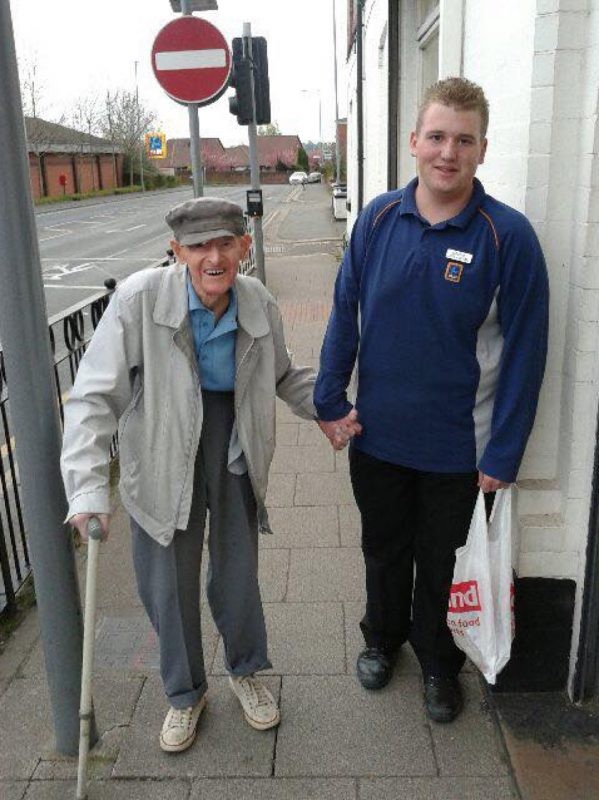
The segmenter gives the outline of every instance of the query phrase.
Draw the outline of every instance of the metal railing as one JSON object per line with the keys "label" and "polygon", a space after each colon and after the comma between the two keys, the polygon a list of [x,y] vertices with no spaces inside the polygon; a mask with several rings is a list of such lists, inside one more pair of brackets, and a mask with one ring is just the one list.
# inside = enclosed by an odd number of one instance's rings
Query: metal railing
{"label": "metal railing", "polygon": [[[15,451],[14,438],[11,432],[8,388],[2,350],[0,349],[0,614],[16,611],[16,595],[27,579],[31,571],[25,524],[23,518],[18,467]],[[108,304],[117,282],[109,278],[105,283],[106,288],[48,319],[56,392],[61,424],[64,420],[64,403],[74,382],[80,362],[94,331]],[[240,273],[246,275],[255,271],[255,252],[252,244],[248,257],[240,266]],[[170,250],[166,259],[157,263],[156,267],[166,266],[174,261]],[[116,435],[111,443],[111,457],[115,457],[119,448]],[[251,223],[247,222],[248,232],[252,231]]]}

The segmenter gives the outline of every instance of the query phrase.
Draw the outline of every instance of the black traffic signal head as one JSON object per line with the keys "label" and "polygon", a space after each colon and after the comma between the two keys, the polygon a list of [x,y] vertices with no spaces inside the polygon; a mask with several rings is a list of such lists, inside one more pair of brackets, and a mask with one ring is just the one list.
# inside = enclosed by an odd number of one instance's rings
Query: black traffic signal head
{"label": "black traffic signal head", "polygon": [[236,89],[235,95],[229,97],[229,111],[237,117],[238,124],[245,125],[252,123],[253,119],[251,82],[251,68],[249,60],[244,58],[242,40],[241,38],[234,38],[233,43],[232,64],[229,84]]}
{"label": "black traffic signal head", "polygon": [[[254,121],[252,102],[251,77],[251,64],[249,58],[244,57],[243,40],[240,36],[233,39],[232,58],[232,68],[229,84],[236,89],[235,95],[229,97],[229,111],[237,117],[238,125],[248,125]],[[254,81],[254,91],[256,107],[256,124],[269,124],[271,120],[267,52],[267,45],[264,37],[252,37],[252,54]]]}

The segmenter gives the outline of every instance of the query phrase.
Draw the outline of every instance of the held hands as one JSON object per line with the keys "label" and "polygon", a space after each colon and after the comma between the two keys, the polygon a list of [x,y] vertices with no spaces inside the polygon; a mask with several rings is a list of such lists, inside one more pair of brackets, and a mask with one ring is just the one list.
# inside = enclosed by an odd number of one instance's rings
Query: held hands
{"label": "held hands", "polygon": [[479,469],[478,487],[485,493],[498,491],[498,489],[507,488],[510,484],[494,478],[483,473]]}
{"label": "held hands", "polygon": [[318,420],[318,425],[328,439],[335,450],[342,450],[353,436],[358,435],[362,432],[362,427],[357,419],[358,415],[356,409],[352,409],[347,416],[338,420],[330,421],[326,421]]}
{"label": "held hands", "polygon": [[77,529],[83,541],[88,541],[87,530],[89,521],[92,517],[96,517],[100,522],[103,532],[101,540],[105,542],[108,537],[110,517],[110,514],[92,513],[83,513],[75,515],[69,519],[69,523],[75,528]]}

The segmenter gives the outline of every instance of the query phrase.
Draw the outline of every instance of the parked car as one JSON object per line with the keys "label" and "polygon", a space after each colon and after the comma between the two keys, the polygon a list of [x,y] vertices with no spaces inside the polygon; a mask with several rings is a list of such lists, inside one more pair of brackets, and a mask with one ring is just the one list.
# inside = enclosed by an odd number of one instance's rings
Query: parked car
{"label": "parked car", "polygon": [[321,182],[322,178],[322,177],[321,173],[317,171],[313,171],[308,174],[308,182],[313,183]]}
{"label": "parked car", "polygon": [[290,175],[289,180],[289,184],[305,184],[308,180],[308,176],[306,172],[300,171],[296,171]]}

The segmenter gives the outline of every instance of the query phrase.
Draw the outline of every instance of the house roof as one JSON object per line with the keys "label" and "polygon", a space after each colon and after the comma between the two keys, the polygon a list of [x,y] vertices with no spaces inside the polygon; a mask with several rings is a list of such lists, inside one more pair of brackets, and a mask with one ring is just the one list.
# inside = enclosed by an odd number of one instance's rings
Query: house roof
{"label": "house roof", "polygon": [[[60,152],[67,153],[78,152],[109,153],[113,152],[113,146],[110,140],[89,134],[57,123],[49,122],[38,117],[25,117],[25,129],[29,151]],[[117,145],[114,149],[117,153],[122,151]]]}
{"label": "house roof", "polygon": [[285,163],[289,167],[294,165],[297,161],[297,154],[299,149],[303,147],[298,135],[268,135],[257,137],[259,163],[261,167],[275,167],[278,161]]}
{"label": "house roof", "polygon": [[249,167],[249,149],[247,145],[238,145],[236,146],[225,148],[227,166],[232,169],[245,167]]}
{"label": "house roof", "polygon": [[[185,168],[191,168],[190,142],[190,138],[173,138],[167,140],[167,157],[160,162],[160,167]],[[226,152],[220,139],[215,137],[200,138],[201,155],[204,166],[211,168],[219,166],[223,163],[226,157]]]}

